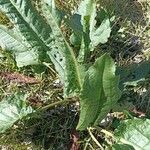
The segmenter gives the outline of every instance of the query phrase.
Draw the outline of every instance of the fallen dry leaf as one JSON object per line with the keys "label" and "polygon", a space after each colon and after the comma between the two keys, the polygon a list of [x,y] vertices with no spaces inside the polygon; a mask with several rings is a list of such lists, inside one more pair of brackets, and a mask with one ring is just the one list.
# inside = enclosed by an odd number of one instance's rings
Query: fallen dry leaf
{"label": "fallen dry leaf", "polygon": [[74,130],[71,135],[71,145],[70,150],[79,150],[79,148],[80,146],[78,142],[79,138],[79,133],[75,130]]}
{"label": "fallen dry leaf", "polygon": [[41,81],[32,77],[29,77],[19,73],[15,72],[16,73],[4,72],[0,72],[0,77],[4,78],[6,80],[13,82],[25,84],[36,84],[40,82]]}
{"label": "fallen dry leaf", "polygon": [[140,111],[135,108],[134,108],[132,112],[134,113],[139,117],[145,117],[146,114],[144,112]]}

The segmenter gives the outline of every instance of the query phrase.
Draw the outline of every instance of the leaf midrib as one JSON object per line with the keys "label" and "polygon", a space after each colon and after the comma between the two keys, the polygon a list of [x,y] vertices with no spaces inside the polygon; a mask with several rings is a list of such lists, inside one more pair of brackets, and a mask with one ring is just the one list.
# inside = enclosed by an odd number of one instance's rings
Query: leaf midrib
{"label": "leaf midrib", "polygon": [[[69,45],[65,39],[62,33],[62,32],[58,26],[57,22],[56,21],[51,13],[48,14],[52,17],[50,18],[53,18],[53,20],[56,26],[59,31],[59,32],[61,35],[64,41],[64,45],[65,43],[71,55],[74,62],[77,76],[77,80],[79,84],[81,90],[82,87],[82,83],[81,80],[80,76],[81,78],[79,71],[77,62],[75,58],[74,54]],[[50,11],[49,10],[49,12],[50,12]],[[52,29],[53,31],[53,28]],[[60,42],[60,41],[59,40],[59,42]]]}
{"label": "leaf midrib", "polygon": [[[104,62],[102,66],[103,68],[100,69],[103,70],[102,73],[103,71],[101,79],[102,86],[101,84],[101,89],[98,100],[99,104],[99,105],[97,106],[101,106],[99,109],[98,107],[96,118],[95,116],[94,123],[92,124],[96,124],[97,123],[97,119],[100,113],[101,113],[102,108],[103,104],[102,106],[100,105],[101,101],[102,103],[101,99],[106,96],[105,95],[103,88],[103,80],[105,65],[105,59],[106,61],[105,57],[104,55],[104,61],[103,59]],[[104,97],[103,95],[104,93]]]}
{"label": "leaf midrib", "polygon": [[[7,34],[19,43],[26,48],[28,47],[26,45],[22,43],[23,42],[19,40],[13,33],[9,32],[6,31],[5,27],[2,26],[4,25],[0,25],[0,29],[4,31],[2,32],[5,32]],[[8,30],[9,30],[9,29],[8,28]],[[12,32],[13,32],[13,31],[12,30]],[[23,52],[23,51],[22,50],[22,52]]]}
{"label": "leaf midrib", "polygon": [[[36,28],[34,28],[34,27],[31,23],[29,26],[29,23],[26,18],[27,17],[23,15],[25,14],[23,14],[19,11],[19,7],[16,7],[19,5],[17,4],[11,0],[10,1],[10,2],[19,14],[20,16],[28,26],[31,30],[35,33],[37,41],[41,41],[39,42],[43,44],[41,45],[44,45],[47,50],[51,50],[49,48],[41,38],[42,37],[37,35],[39,34],[36,32]],[[21,3],[21,5],[22,5],[22,4]],[[30,10],[30,9],[29,8],[29,10]],[[24,36],[24,35],[23,34],[23,36]]]}

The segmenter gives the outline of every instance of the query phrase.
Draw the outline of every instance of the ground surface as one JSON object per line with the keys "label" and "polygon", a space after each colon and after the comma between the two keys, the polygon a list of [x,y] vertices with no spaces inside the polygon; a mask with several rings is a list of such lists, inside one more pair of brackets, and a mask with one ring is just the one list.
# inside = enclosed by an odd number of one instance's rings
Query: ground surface
{"label": "ground surface", "polygon": [[[131,0],[102,0],[101,5],[116,16],[116,21],[114,25],[114,32],[118,28],[120,28],[120,33],[114,33],[112,35],[107,43],[98,47],[98,49],[92,58],[98,57],[105,52],[109,52],[116,62],[119,69],[118,73],[124,76],[124,71],[128,70],[128,76],[121,82],[132,81],[134,79],[139,80],[145,77],[145,80],[138,82],[128,82],[120,100],[121,104],[120,105],[131,109],[133,114],[138,116],[145,115],[149,118],[150,116],[150,75],[148,70],[150,55],[150,2],[142,0],[135,1]],[[26,121],[19,121],[14,128],[2,135],[0,135],[0,141],[1,149],[12,150],[43,150],[51,149],[58,150],[65,150],[69,149],[74,150],[82,149],[87,150],[97,149],[97,145],[92,139],[88,132],[78,132],[75,130],[78,120],[78,113],[79,109],[77,103],[73,103],[64,106],[60,106],[43,112],[35,117]],[[43,106],[47,104],[62,100],[62,88],[59,84],[55,85],[53,84],[57,79],[56,75],[48,69],[42,74],[35,74],[30,67],[18,68],[14,65],[13,58],[1,50],[0,53],[0,100],[7,96],[12,94],[20,90],[29,94],[29,103],[35,108]],[[72,12],[77,6],[79,2],[71,0],[69,1],[57,1],[57,5],[62,9],[68,12]],[[97,140],[105,146],[104,138],[109,144],[112,141],[97,130],[93,130],[93,134]],[[116,113],[118,119],[122,118],[122,113]],[[114,127],[106,127],[110,130]],[[65,31],[65,35],[70,31]]]}

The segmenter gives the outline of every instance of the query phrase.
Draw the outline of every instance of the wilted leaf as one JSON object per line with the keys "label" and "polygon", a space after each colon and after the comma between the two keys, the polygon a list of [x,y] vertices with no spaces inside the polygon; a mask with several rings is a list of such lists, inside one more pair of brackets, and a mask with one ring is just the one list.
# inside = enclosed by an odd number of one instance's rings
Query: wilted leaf
{"label": "wilted leaf", "polygon": [[112,108],[116,103],[120,97],[120,90],[118,89],[118,85],[119,79],[115,74],[115,65],[112,59],[109,55],[105,54],[98,59],[97,59],[95,63],[89,69],[86,74],[84,81],[83,88],[81,92],[81,99],[80,101],[81,109],[79,122],[77,127],[79,130],[83,130],[88,127],[90,126],[99,124],[102,119],[104,119],[107,114]]}
{"label": "wilted leaf", "polygon": [[21,94],[15,94],[11,96],[10,96],[5,99],[3,99],[0,103],[0,133],[3,133],[4,132],[11,127],[14,123],[20,119],[21,119],[29,114],[33,113],[33,111],[32,107],[28,106],[27,107],[26,100],[26,96]]}
{"label": "wilted leaf", "polygon": [[150,120],[148,119],[141,119],[136,118],[132,119],[123,121],[119,127],[115,130],[115,135],[118,140],[118,142],[123,142],[121,143],[127,144],[132,146],[137,150],[149,150],[150,148]]}

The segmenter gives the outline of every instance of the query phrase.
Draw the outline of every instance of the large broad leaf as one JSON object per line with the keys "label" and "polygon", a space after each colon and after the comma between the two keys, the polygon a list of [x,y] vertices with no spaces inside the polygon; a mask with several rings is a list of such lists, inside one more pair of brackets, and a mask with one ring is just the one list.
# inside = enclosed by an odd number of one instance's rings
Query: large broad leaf
{"label": "large broad leaf", "polygon": [[[85,0],[81,2],[78,9],[77,14],[81,16],[81,22],[83,29],[83,31],[80,31],[80,36],[81,42],[81,48],[79,54],[79,58],[78,56],[79,62],[87,61],[86,60],[91,52],[89,51],[93,51],[97,45],[101,43],[103,44],[107,42],[109,37],[110,37],[111,30],[110,21],[108,15],[103,15],[103,17],[102,17],[97,14],[96,1],[94,0]],[[100,25],[97,24],[97,18],[99,19]],[[99,13],[99,15],[101,11],[104,12],[104,11],[102,8]]]}
{"label": "large broad leaf", "polygon": [[69,18],[69,17],[66,19],[65,20],[66,24],[73,30],[73,32],[70,37],[70,42],[73,46],[78,47],[80,46],[83,33],[83,28],[81,24],[81,16],[78,14],[74,14],[74,15]]}
{"label": "large broad leaf", "polygon": [[112,59],[108,54],[105,54],[98,59],[97,59],[95,63],[89,69],[86,74],[81,94],[81,99],[80,101],[81,109],[79,122],[77,127],[79,130],[83,130],[88,127],[90,126],[99,124],[102,119],[103,119],[116,103],[120,97],[120,90],[118,89],[118,85],[119,79],[115,74],[115,65]]}
{"label": "large broad leaf", "polygon": [[[78,67],[73,51],[66,41],[61,32],[59,25],[60,18],[54,6],[54,1],[49,1],[52,2],[47,5],[46,0],[41,2],[43,3],[42,8],[45,19],[39,15],[38,11],[32,6],[32,0],[0,0],[0,8],[10,19],[10,20],[14,25],[14,30],[13,34],[10,34],[10,31],[5,30],[4,32],[3,28],[0,28],[3,33],[0,34],[1,38],[0,39],[0,44],[8,50],[12,52],[15,57],[18,66],[21,67],[27,65],[32,65],[40,63],[51,60],[55,66],[56,69],[61,77],[61,79],[65,86],[65,95],[67,96],[76,91],[80,90],[81,86],[79,74]],[[8,41],[5,39],[8,38]]]}
{"label": "large broad leaf", "polygon": [[90,40],[89,34],[90,32],[90,18],[92,11],[95,6],[95,2],[92,0],[83,0],[85,1],[81,1],[81,2],[78,9],[77,14],[81,16],[81,22],[82,28],[83,28],[81,32],[80,31],[81,47],[79,52],[78,61],[81,62],[86,62],[87,59],[90,53],[90,48],[89,46],[91,41]]}
{"label": "large broad leaf", "polygon": [[3,100],[3,101],[0,102],[0,133],[3,133],[4,132],[11,127],[14,123],[20,119],[21,119],[31,113],[33,113],[33,109],[29,106],[27,106],[26,101],[26,96],[21,94],[14,94],[13,96],[9,96],[8,98]]}
{"label": "large broad leaf", "polygon": [[51,59],[54,64],[57,71],[58,72],[65,87],[65,95],[73,95],[75,91],[77,92],[80,90],[81,86],[80,75],[77,62],[73,51],[65,39],[57,22],[57,20],[56,18],[50,10],[51,10],[49,4],[48,6],[47,0],[44,0],[42,4],[42,11],[49,25],[51,26],[53,34],[56,39],[51,47],[49,48],[53,49],[49,52],[48,53]]}
{"label": "large broad leaf", "polygon": [[80,46],[80,48],[78,56],[78,62],[82,63],[86,61],[90,53],[90,49],[89,47],[90,43],[89,32],[89,26],[90,16],[93,5],[91,0],[83,0],[85,1],[81,1],[81,2],[78,9],[76,13],[68,19],[65,20],[66,22],[70,27],[73,31],[73,33],[70,37],[70,41],[73,46],[78,47]]}
{"label": "large broad leaf", "polygon": [[[110,37],[111,29],[109,17],[106,15],[102,15],[106,17],[104,18],[99,18],[101,23],[100,26],[97,27],[96,23],[97,23],[96,17],[97,17],[96,1],[94,0],[86,0],[82,1],[79,7],[78,13],[81,15],[81,22],[83,26],[83,28],[89,28],[89,34],[91,42],[92,50],[100,43],[104,44],[105,43],[107,42],[109,37]],[[104,14],[104,10],[102,9],[101,10]],[[104,20],[101,20],[102,19]]]}
{"label": "large broad leaf", "polygon": [[44,4],[45,2],[49,7],[49,9],[52,15],[55,16],[55,19],[58,25],[60,26],[61,24],[61,22],[65,14],[66,13],[57,8],[56,3],[55,5],[55,0],[44,0]]}
{"label": "large broad leaf", "polygon": [[32,5],[31,0],[0,0],[0,9],[8,16],[10,20],[15,26],[15,27],[19,29],[21,35],[23,35],[24,39],[24,41],[27,41],[32,47],[36,47],[36,49],[41,49],[41,46],[43,46],[43,49],[46,50],[48,49],[48,44],[50,44],[52,39],[50,39],[51,31],[51,29],[48,24],[46,24],[44,19],[40,16],[38,12]]}
{"label": "large broad leaf", "polygon": [[133,86],[137,86],[138,84],[139,83],[143,81],[145,81],[146,77],[147,79],[150,74],[150,60],[146,60],[148,61],[145,61],[141,63],[135,63],[128,66],[123,67],[119,67],[117,68],[117,72],[120,76],[121,80],[122,79],[121,83],[120,83],[123,88],[123,84],[126,85]]}
{"label": "large broad leaf", "polygon": [[130,145],[134,147],[135,149],[136,150],[149,150],[150,148],[150,120],[148,119],[141,119],[136,118],[132,119],[123,121],[119,127],[115,130],[115,135],[118,140],[118,142],[122,142],[122,143]]}
{"label": "large broad leaf", "polygon": [[[2,32],[3,29],[3,33],[1,32],[1,38],[0,40],[3,45],[3,48],[5,44],[5,47],[10,49],[5,49],[11,51],[16,57],[16,61],[19,67],[21,67],[27,65],[32,65],[36,63],[37,65],[39,58],[39,62],[44,61],[47,56],[46,51],[50,50],[48,46],[51,44],[52,38],[50,38],[51,33],[51,29],[49,25],[47,25],[42,17],[41,17],[33,6],[30,0],[0,0],[0,9],[8,16],[10,20],[14,25],[13,32],[9,30],[8,29],[4,31],[4,28],[0,27],[0,28]],[[26,48],[20,46],[20,49],[17,47],[19,42],[21,46],[22,45],[25,45],[26,47],[28,49],[24,49]],[[21,57],[24,57],[25,59],[20,60]],[[8,37],[8,40],[5,39]],[[9,45],[7,44],[10,43]]]}
{"label": "large broad leaf", "polygon": [[26,46],[28,45],[24,45],[26,44],[22,42],[21,37],[17,37],[15,34],[15,30],[13,29],[9,29],[6,27],[2,25],[0,25],[0,42],[1,42],[0,44],[3,50],[4,49],[5,49],[9,51],[12,51],[12,53],[15,52],[20,52],[18,51],[22,52],[26,51],[28,47]]}
{"label": "large broad leaf", "polygon": [[100,43],[104,44],[105,43],[107,42],[109,37],[110,37],[111,30],[110,21],[108,17],[104,19],[101,23],[99,27],[96,27],[96,15],[97,17],[96,9],[96,5],[95,7],[94,5],[93,10],[91,14],[90,21],[90,38],[91,42],[92,50]]}
{"label": "large broad leaf", "polygon": [[16,31],[13,29],[11,30],[6,27],[1,25],[0,28],[0,45],[2,48],[3,49],[8,51],[11,52],[15,59],[18,67],[26,66],[28,65],[39,64],[38,51],[28,48],[28,47],[25,43],[24,44],[22,39],[21,41],[21,37],[17,37],[15,34]]}

